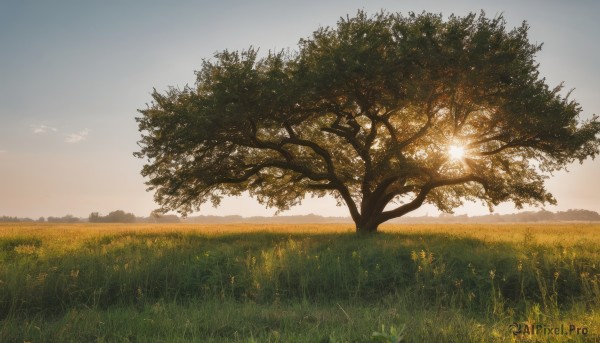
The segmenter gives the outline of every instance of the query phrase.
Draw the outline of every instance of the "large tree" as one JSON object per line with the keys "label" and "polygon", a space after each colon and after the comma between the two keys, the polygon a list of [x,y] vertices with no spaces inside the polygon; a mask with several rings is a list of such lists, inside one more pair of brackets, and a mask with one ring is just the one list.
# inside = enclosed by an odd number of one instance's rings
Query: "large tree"
{"label": "large tree", "polygon": [[137,119],[142,136],[137,156],[148,160],[142,171],[162,208],[187,214],[209,200],[216,206],[222,197],[247,192],[263,204],[283,210],[300,203],[307,194],[322,196],[330,194],[347,206],[359,232],[373,232],[387,220],[407,214],[427,202],[446,212],[468,200],[480,199],[491,207],[509,200],[517,207],[556,202],[543,186],[548,174],[577,160],[581,162],[598,154],[600,123],[596,116],[583,120],[580,105],[562,92],[562,84],[551,89],[539,75],[535,55],[542,46],[529,43],[527,23],[508,31],[503,17],[486,18],[484,14],[444,18],[438,14],[403,15],[382,12],[371,17],[360,11],[355,17],[340,18],[336,28],[319,28],[310,38],[300,40],[297,51],[271,52],[262,56],[253,48],[240,52],[222,51],[203,63],[194,86],[153,93],[153,100]]}

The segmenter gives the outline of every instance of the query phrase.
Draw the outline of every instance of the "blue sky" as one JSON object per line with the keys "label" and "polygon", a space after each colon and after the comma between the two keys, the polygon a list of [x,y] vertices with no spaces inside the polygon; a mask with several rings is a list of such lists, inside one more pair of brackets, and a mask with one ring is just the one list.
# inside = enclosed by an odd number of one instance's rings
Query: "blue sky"
{"label": "blue sky", "polygon": [[[300,38],[309,36],[317,27],[334,25],[339,17],[364,9],[371,13],[381,10],[408,12],[428,11],[462,15],[483,10],[491,17],[503,12],[509,27],[517,26],[525,19],[531,25],[530,40],[545,44],[537,59],[542,74],[552,86],[564,81],[567,89],[576,88],[571,96],[581,103],[585,118],[600,112],[600,68],[600,49],[596,43],[600,34],[600,2],[594,1],[326,1],[76,1],[16,1],[0,0],[0,214],[36,217],[70,214],[86,217],[93,211],[104,213],[120,208],[144,216],[156,207],[139,174],[143,162],[133,157],[139,135],[135,121],[136,111],[150,101],[152,89],[164,90],[169,86],[181,86],[194,83],[194,70],[199,69],[203,58],[209,58],[217,51],[242,49],[252,45],[264,51],[295,47]],[[572,165],[569,173],[558,172],[546,183],[560,203],[547,209],[551,210],[582,208],[600,211],[600,161],[587,161],[583,166]],[[274,213],[246,197],[225,200],[218,209],[207,206],[201,210],[205,214],[268,215]],[[345,208],[335,206],[334,199],[309,199],[286,214],[316,213],[326,215],[348,215]],[[456,213],[483,214],[488,210],[476,203],[458,209]],[[511,205],[503,205],[496,210],[501,213],[514,211]],[[422,208],[415,214],[436,213],[432,208]]]}

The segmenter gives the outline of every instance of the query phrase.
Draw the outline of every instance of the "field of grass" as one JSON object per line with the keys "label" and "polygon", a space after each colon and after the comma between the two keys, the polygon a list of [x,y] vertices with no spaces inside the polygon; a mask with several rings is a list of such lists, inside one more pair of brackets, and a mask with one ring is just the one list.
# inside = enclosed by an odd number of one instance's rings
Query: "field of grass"
{"label": "field of grass", "polygon": [[[295,225],[73,224],[0,224],[0,342],[395,342],[600,342],[600,225],[585,224],[543,225],[383,225],[381,233],[368,237],[355,235],[351,225]],[[521,334],[513,335],[516,324],[521,326]]]}

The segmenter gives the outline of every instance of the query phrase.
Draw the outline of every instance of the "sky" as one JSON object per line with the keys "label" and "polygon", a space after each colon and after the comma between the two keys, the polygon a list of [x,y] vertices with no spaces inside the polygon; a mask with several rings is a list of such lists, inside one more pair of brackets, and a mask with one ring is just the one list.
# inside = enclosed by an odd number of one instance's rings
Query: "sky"
{"label": "sky", "polygon": [[[542,75],[551,87],[565,81],[566,89],[575,89],[571,96],[582,105],[584,119],[600,112],[600,46],[596,43],[600,32],[600,1],[568,1],[383,1],[158,1],[0,0],[0,215],[28,217],[73,215],[86,218],[92,211],[105,214],[118,208],[144,217],[157,207],[140,174],[143,161],[133,157],[140,136],[135,119],[150,100],[153,87],[162,92],[170,86],[194,85],[194,71],[200,68],[202,61],[225,49],[238,50],[253,46],[265,51],[295,48],[300,38],[306,38],[320,26],[333,26],[341,16],[354,15],[360,8],[372,14],[383,9],[392,12],[430,12],[463,15],[484,10],[487,16],[504,15],[509,27],[519,26],[525,19],[530,25],[530,41],[545,44],[537,57]],[[558,206],[545,206],[549,210],[586,209],[600,212],[600,160],[569,166],[569,172],[557,172],[547,180],[547,187],[558,200]],[[226,198],[218,209],[206,204],[197,215],[272,215],[276,210],[265,208],[249,197]],[[309,199],[281,215],[316,213],[328,216],[348,216],[346,208],[336,206],[333,198]],[[486,206],[468,203],[456,210],[457,214],[479,215],[489,213]],[[497,213],[515,213],[514,205],[506,204],[495,209]],[[413,215],[437,214],[436,209],[425,206]]]}

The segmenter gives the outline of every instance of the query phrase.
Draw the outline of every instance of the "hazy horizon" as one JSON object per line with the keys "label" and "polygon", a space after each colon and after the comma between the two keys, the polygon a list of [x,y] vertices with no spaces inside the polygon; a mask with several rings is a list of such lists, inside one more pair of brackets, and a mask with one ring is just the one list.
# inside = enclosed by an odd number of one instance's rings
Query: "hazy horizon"
{"label": "hazy horizon", "polygon": [[[530,41],[545,44],[537,56],[542,76],[551,87],[565,81],[565,92],[575,87],[571,97],[582,105],[584,118],[590,118],[600,107],[599,47],[593,43],[600,28],[596,15],[600,12],[600,3],[593,1],[570,3],[555,1],[457,1],[450,5],[441,1],[348,1],[287,3],[272,1],[251,3],[228,1],[216,3],[183,1],[178,3],[131,1],[78,2],[74,1],[21,1],[0,3],[0,131],[0,215],[35,218],[70,214],[79,217],[86,217],[92,212],[108,213],[119,209],[146,217],[156,206],[139,173],[144,162],[132,156],[140,136],[134,119],[151,99],[151,90],[195,83],[194,71],[200,68],[202,60],[221,50],[236,50],[255,46],[264,51],[296,48],[298,40],[309,35],[320,26],[334,26],[339,17],[364,9],[371,14],[384,9],[391,12],[426,11],[461,15],[484,10],[489,17],[502,13],[511,29],[525,20],[530,24]],[[558,201],[558,206],[545,206],[550,212],[577,209],[600,211],[600,160],[569,166],[570,173],[558,172],[547,181],[547,187]],[[207,203],[197,215],[270,216],[275,212],[246,197],[225,199],[217,210]],[[335,200],[329,198],[309,199],[281,215],[315,214],[325,216],[349,216],[346,207],[336,207]],[[488,213],[487,207],[477,203],[466,203],[455,214],[481,215]],[[437,215],[433,207],[425,206],[409,215]],[[496,209],[497,213],[517,213],[512,204],[503,204]]]}

